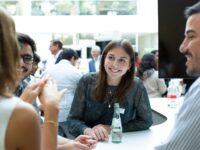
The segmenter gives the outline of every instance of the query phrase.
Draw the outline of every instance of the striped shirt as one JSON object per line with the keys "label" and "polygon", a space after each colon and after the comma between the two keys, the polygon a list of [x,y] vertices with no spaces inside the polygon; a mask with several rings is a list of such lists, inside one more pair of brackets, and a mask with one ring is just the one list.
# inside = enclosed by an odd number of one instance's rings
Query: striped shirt
{"label": "striped shirt", "polygon": [[185,96],[185,98],[182,106],[177,116],[176,120],[175,125],[168,139],[164,144],[159,146],[154,149],[159,150],[200,150],[200,78],[198,78],[192,85],[191,87]]}

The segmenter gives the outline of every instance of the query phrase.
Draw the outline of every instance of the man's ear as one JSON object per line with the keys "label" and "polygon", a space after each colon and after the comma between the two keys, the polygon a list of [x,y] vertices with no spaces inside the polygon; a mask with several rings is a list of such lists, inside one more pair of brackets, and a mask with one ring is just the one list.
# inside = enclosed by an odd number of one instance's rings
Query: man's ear
{"label": "man's ear", "polygon": [[70,60],[69,60],[72,65],[74,65],[75,59],[75,57],[73,55]]}
{"label": "man's ear", "polygon": [[73,55],[70,60],[71,61],[73,62],[75,58],[74,57]]}

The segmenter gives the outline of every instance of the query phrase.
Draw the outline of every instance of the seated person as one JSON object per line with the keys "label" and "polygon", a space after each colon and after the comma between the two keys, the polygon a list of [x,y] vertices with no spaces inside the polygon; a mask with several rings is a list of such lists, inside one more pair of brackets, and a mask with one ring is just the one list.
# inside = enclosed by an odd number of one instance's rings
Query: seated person
{"label": "seated person", "polygon": [[58,89],[60,90],[65,89],[67,89],[67,91],[64,95],[60,101],[59,108],[58,123],[59,121],[58,128],[58,134],[63,137],[67,137],[68,129],[66,125],[67,117],[69,113],[73,99],[76,88],[79,81],[82,75],[82,74],[75,66],[76,61],[79,59],[78,55],[75,50],[68,48],[70,49],[63,49],[63,50],[60,54],[57,60],[58,60],[56,64],[50,68],[46,70],[45,74],[49,76],[56,81]]}
{"label": "seated person", "polygon": [[114,107],[114,103],[118,102],[122,110],[125,110],[121,115],[122,127],[124,132],[136,131],[148,129],[152,124],[152,116],[151,109],[148,96],[144,86],[141,81],[133,76],[134,72],[134,53],[133,49],[131,45],[128,41],[124,40],[118,41],[111,41],[104,49],[100,65],[99,73],[89,73],[83,76],[80,80],[75,93],[71,109],[68,118],[68,126],[70,130],[69,132],[74,136],[82,134],[88,135],[93,137],[97,140],[108,140],[108,136],[111,130],[111,124],[113,115]]}
{"label": "seated person", "polygon": [[42,130],[43,133],[41,138],[40,123],[35,111],[31,105],[14,96],[14,93],[18,84],[20,81],[20,74],[22,70],[18,68],[20,68],[20,58],[18,42],[17,42],[14,22],[10,16],[2,9],[0,7],[0,23],[1,29],[0,36],[0,46],[1,44],[0,52],[3,57],[1,57],[0,66],[0,77],[1,79],[0,94],[0,149],[3,150],[19,149],[30,150],[41,150],[41,148],[44,150],[57,150],[57,128],[58,102],[64,91],[60,92],[56,89],[52,91],[54,96],[49,97],[48,94],[49,89],[52,89],[53,83],[52,86],[45,86],[50,82],[46,80],[42,80],[37,84],[41,87],[40,98],[41,102],[44,106],[45,110],[44,122]]}
{"label": "seated person", "polygon": [[158,71],[156,69],[156,65],[155,56],[153,54],[149,53],[146,54],[142,57],[140,65],[137,72],[137,76],[142,80],[145,87],[147,91],[149,97],[160,97],[166,94],[167,90],[167,85],[166,87],[165,81],[164,79],[160,79],[158,75]]}

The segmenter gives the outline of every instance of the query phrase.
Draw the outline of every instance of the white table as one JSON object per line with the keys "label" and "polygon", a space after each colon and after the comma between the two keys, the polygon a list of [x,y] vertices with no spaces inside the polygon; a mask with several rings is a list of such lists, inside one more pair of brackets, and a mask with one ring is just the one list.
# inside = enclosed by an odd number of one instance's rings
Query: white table
{"label": "white table", "polygon": [[[123,136],[122,143],[116,144],[112,143],[110,137],[108,142],[98,142],[96,149],[97,150],[152,150],[155,146],[160,144],[164,141],[165,141],[173,127],[177,111],[176,109],[169,108],[167,104],[167,99],[165,98],[151,98],[150,101],[152,109],[162,114],[167,117],[167,120],[163,123],[158,125],[152,126],[149,130],[133,132],[123,133]],[[183,99],[184,98],[180,98],[181,104]]]}

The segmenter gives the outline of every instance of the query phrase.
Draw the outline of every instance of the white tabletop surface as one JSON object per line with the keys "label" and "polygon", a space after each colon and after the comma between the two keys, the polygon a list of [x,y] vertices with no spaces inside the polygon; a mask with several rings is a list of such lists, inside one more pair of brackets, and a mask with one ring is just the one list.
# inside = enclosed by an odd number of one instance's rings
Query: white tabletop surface
{"label": "white tabletop surface", "polygon": [[[160,144],[164,141],[165,141],[173,127],[175,119],[177,112],[178,109],[173,109],[168,107],[168,103],[166,98],[152,98],[150,99],[151,107],[152,109],[162,114],[168,118],[165,122],[158,125],[152,126],[149,130],[133,132],[123,133],[122,142],[118,144],[115,144],[111,142],[111,138],[110,137],[108,142],[98,142],[98,143],[95,150],[153,150],[155,146]],[[182,102],[183,98],[180,98],[180,102]]]}

